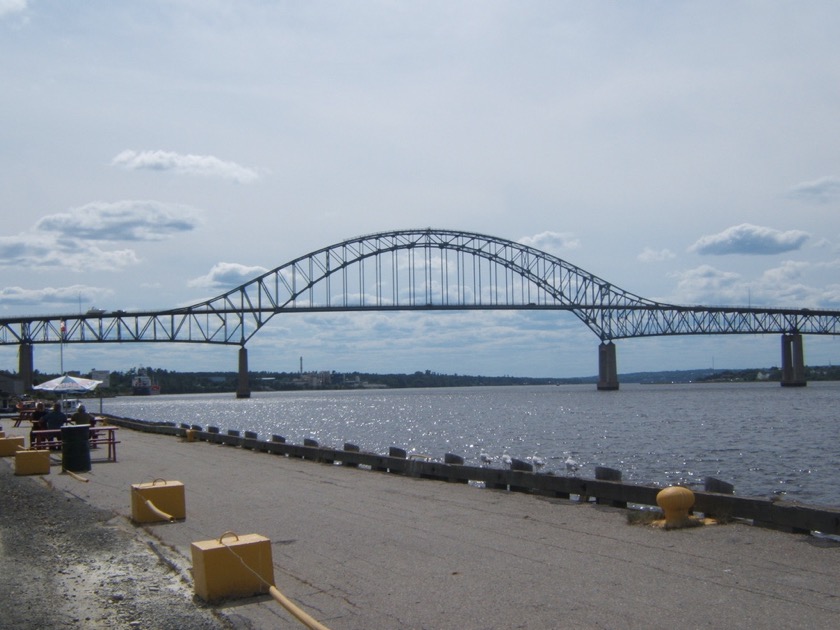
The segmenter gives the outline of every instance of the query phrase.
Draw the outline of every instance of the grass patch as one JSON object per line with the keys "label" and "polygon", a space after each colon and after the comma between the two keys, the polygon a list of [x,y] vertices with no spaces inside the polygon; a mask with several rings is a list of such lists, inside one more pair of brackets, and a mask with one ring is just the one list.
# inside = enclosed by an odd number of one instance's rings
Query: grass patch
{"label": "grass patch", "polygon": [[650,525],[655,521],[663,519],[665,514],[660,510],[631,510],[627,512],[627,521],[629,525]]}

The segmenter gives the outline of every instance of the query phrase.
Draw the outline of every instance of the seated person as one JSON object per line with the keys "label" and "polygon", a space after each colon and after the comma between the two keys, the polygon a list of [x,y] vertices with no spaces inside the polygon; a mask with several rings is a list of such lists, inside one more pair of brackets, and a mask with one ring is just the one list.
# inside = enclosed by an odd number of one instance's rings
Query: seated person
{"label": "seated person", "polygon": [[[67,416],[62,412],[60,402],[56,402],[51,411],[42,417],[42,422],[46,425],[46,429],[60,429],[67,421]],[[49,436],[48,440],[52,441],[53,436]]]}
{"label": "seated person", "polygon": [[34,443],[38,443],[43,439],[39,437],[35,437],[33,442],[33,436],[32,432],[42,430],[46,428],[43,418],[47,412],[45,409],[43,402],[38,401],[36,404],[31,416],[32,427],[30,433],[30,446],[33,446]]}
{"label": "seated person", "polygon": [[42,421],[45,425],[47,429],[60,429],[67,421],[67,417],[62,410],[60,402],[56,402],[51,410],[43,416]]}
{"label": "seated person", "polygon": [[45,428],[45,424],[43,422],[43,418],[47,413],[45,408],[44,403],[39,401],[37,402],[33,411],[31,415],[31,419],[34,431]]}
{"label": "seated person", "polygon": [[[70,422],[75,425],[89,425],[92,429],[96,424],[96,418],[86,411],[85,405],[80,404],[75,412],[70,417]],[[96,431],[91,430],[89,434],[90,439],[96,439],[97,435]]]}
{"label": "seated person", "polygon": [[86,425],[95,426],[95,418],[87,412],[84,405],[80,404],[75,412],[70,417],[70,422],[76,425]]}

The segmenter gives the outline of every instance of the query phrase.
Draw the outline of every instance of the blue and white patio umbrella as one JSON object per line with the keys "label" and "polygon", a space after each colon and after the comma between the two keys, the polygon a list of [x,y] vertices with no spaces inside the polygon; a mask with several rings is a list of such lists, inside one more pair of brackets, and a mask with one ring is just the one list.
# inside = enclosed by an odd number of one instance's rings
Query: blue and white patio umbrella
{"label": "blue and white patio umbrella", "polygon": [[46,391],[61,394],[81,394],[95,390],[103,381],[66,375],[47,381],[32,388],[35,390]]}

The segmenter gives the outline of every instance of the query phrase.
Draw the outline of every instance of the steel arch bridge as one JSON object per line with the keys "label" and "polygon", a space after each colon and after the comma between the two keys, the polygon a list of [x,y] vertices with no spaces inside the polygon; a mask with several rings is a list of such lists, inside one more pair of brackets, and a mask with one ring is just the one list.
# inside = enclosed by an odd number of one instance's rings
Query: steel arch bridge
{"label": "steel arch bridge", "polygon": [[[668,335],[777,334],[801,339],[802,334],[837,335],[840,331],[840,311],[776,308],[685,306],[657,302],[635,295],[549,253],[506,239],[468,232],[427,228],[383,232],[349,239],[296,258],[212,299],[181,308],[159,311],[118,311],[0,319],[0,344],[87,343],[173,342],[238,345],[242,348],[275,315],[292,312],[521,309],[569,311],[576,316],[606,345],[617,339]],[[610,371],[609,358],[602,357],[602,370]]]}

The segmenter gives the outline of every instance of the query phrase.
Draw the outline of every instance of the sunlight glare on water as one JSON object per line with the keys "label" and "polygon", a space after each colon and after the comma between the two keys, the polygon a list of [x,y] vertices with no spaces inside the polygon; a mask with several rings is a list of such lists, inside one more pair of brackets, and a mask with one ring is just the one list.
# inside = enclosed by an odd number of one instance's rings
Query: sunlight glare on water
{"label": "sunlight glare on water", "polygon": [[705,477],[712,476],[734,484],[738,495],[762,496],[781,495],[809,503],[840,506],[840,492],[832,472],[838,459],[837,416],[840,383],[811,383],[805,388],[781,388],[778,383],[736,384],[623,385],[617,392],[598,392],[593,385],[282,392],[254,393],[251,399],[236,399],[233,394],[136,397],[103,400],[103,412],[149,421],[165,421],[257,432],[263,440],[280,434],[293,444],[311,438],[326,446],[340,449],[348,441],[367,451],[386,454],[391,445],[442,459],[445,452],[461,455],[468,464],[479,465],[482,452],[499,464],[503,454],[522,459],[538,456],[546,461],[542,472],[565,474],[564,461],[570,456],[580,463],[579,476],[593,476],[595,465],[622,470],[624,480],[648,484],[696,484],[701,486]]}

